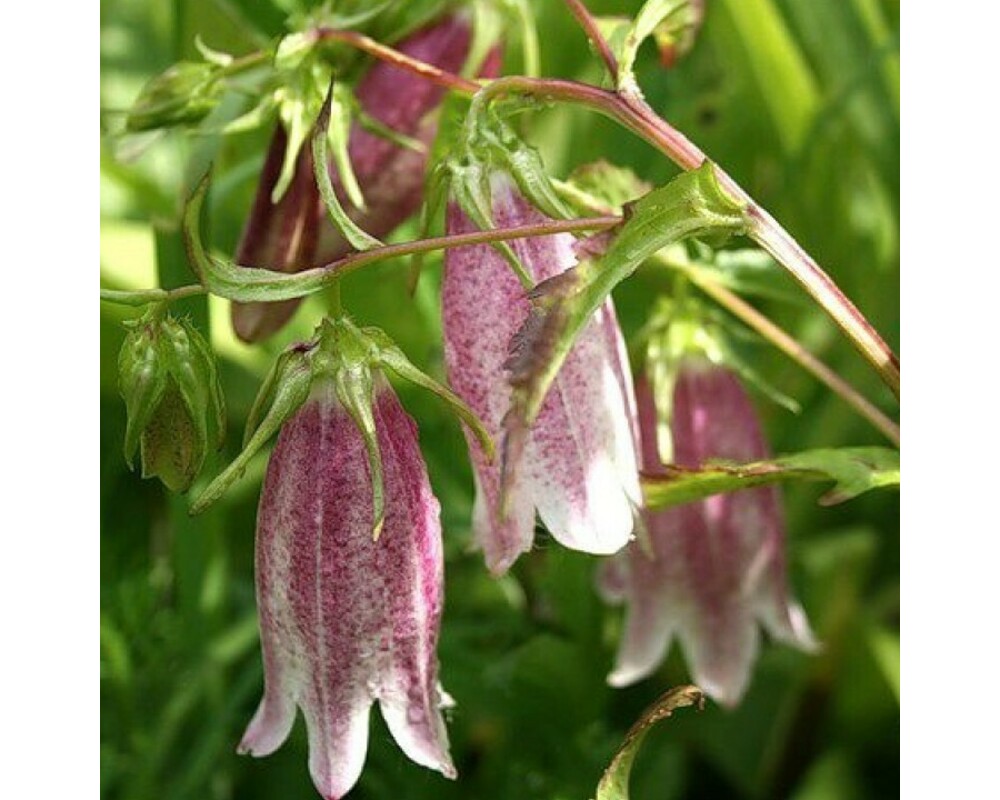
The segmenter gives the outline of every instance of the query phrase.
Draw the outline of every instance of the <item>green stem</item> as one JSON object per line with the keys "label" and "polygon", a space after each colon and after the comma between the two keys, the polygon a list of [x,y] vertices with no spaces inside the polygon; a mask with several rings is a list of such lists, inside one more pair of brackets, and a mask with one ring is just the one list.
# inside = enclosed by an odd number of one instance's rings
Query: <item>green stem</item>
{"label": "green stem", "polygon": [[125,291],[100,288],[100,300],[121,305],[134,306],[140,306],[152,303],[168,303],[188,297],[209,293],[203,285],[187,285],[170,290],[158,289],[153,289],[134,291]]}

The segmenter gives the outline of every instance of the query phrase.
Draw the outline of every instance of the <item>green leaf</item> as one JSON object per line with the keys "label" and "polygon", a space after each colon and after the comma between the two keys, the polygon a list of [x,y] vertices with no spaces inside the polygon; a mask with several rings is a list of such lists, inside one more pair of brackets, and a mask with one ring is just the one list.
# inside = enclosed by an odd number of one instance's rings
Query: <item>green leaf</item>
{"label": "green leaf", "polygon": [[845,501],[872,489],[899,487],[899,452],[888,448],[860,447],[856,448],[817,449],[775,459],[742,464],[716,463],[698,468],[668,467],[665,475],[643,477],[643,492],[647,508],[656,510],[699,500],[712,495],[791,480],[816,481],[834,481],[834,487],[820,498],[821,505],[831,505]]}
{"label": "green leaf", "polygon": [[527,431],[538,415],[546,395],[578,335],[594,313],[609,297],[613,288],[632,274],[644,260],[671,243],[693,236],[740,234],[748,228],[744,206],[726,195],[718,184],[712,164],[707,161],[698,169],[682,174],[663,187],[655,189],[625,208],[625,219],[615,228],[590,240],[601,246],[611,237],[603,255],[581,261],[579,265],[536,286],[529,296],[533,305],[532,311],[513,339],[509,364],[513,389],[504,447],[504,473],[509,473],[508,465],[516,465],[526,440]]}
{"label": "green leaf", "polygon": [[198,183],[185,205],[182,217],[182,229],[189,260],[200,281],[210,293],[232,300],[243,302],[272,301],[304,297],[339,280],[339,273],[321,268],[308,269],[296,274],[277,273],[271,270],[251,267],[237,266],[230,261],[212,256],[207,252],[200,237],[199,224],[201,211],[210,183],[210,174],[206,174]]}
{"label": "green leaf", "polygon": [[676,709],[696,705],[700,711],[704,703],[704,695],[698,687],[691,685],[673,687],[665,693],[646,710],[629,730],[621,746],[603,775],[597,787],[596,800],[628,800],[629,796],[628,783],[633,763],[644,738],[652,726],[658,722],[671,716]]}

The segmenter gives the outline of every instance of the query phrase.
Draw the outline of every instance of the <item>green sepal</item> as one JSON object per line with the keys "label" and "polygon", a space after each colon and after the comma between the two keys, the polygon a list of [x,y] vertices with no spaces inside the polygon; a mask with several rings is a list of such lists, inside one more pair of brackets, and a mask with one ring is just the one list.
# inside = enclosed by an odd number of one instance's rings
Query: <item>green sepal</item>
{"label": "green sepal", "polygon": [[384,524],[385,507],[384,490],[384,481],[380,450],[372,406],[374,390],[374,383],[371,369],[366,365],[358,365],[351,368],[338,370],[335,376],[335,388],[339,399],[351,417],[362,436],[368,457],[371,481],[373,514],[372,525],[373,540],[378,540]]}
{"label": "green sepal", "polygon": [[477,132],[484,146],[488,149],[490,158],[501,168],[506,169],[514,179],[521,191],[530,202],[548,216],[559,219],[568,219],[571,215],[569,210],[558,195],[545,169],[539,151],[518,135],[510,125],[498,115],[494,109],[486,109],[486,118],[479,123]]}
{"label": "green sepal", "polygon": [[227,67],[233,62],[233,55],[209,47],[201,38],[200,34],[196,34],[194,41],[195,46],[205,61],[220,67]]}
{"label": "green sepal", "polygon": [[492,461],[495,455],[495,447],[492,438],[479,418],[458,395],[417,368],[394,342],[380,329],[365,327],[364,331],[378,346],[378,358],[380,366],[390,370],[401,378],[430,391],[446,402],[474,434],[487,458]]}
{"label": "green sepal", "polygon": [[687,52],[693,43],[694,35],[701,22],[701,15],[693,0],[647,0],[634,19],[621,42],[621,46],[616,54],[618,61],[618,71],[617,82],[619,91],[635,94],[640,93],[634,74],[634,65],[639,46],[648,36],[654,36],[660,49],[670,48],[674,58]]}
{"label": "green sepal", "polygon": [[305,30],[287,34],[280,39],[274,53],[273,62],[275,69],[279,71],[293,71],[299,68],[317,44],[317,36],[315,30]]}
{"label": "green sepal", "polygon": [[645,476],[642,481],[643,495],[647,509],[657,510],[695,501],[716,494],[787,481],[832,481],[835,486],[819,498],[820,505],[833,505],[853,498],[865,492],[879,488],[898,488],[900,482],[899,451],[881,447],[854,447],[810,450],[778,458],[742,464],[719,461],[697,468],[667,467],[664,475]]}
{"label": "green sepal", "polygon": [[[334,95],[334,87],[332,83],[312,134],[312,155],[315,180],[327,211],[333,223],[356,250],[362,251],[381,246],[382,242],[370,235],[356,224],[343,209],[336,195],[329,173],[327,153],[328,138],[335,136],[331,124],[331,112]],[[345,147],[343,157],[347,161],[348,169],[353,177]],[[344,172],[338,161],[338,170],[343,177]]]}
{"label": "green sepal", "polygon": [[210,408],[214,417],[216,434],[216,450],[221,449],[225,441],[226,429],[226,410],[225,397],[217,363],[212,350],[208,343],[193,326],[184,321],[188,328],[192,343],[200,355],[204,366],[209,403]]}
{"label": "green sepal", "polygon": [[388,141],[401,148],[414,151],[425,155],[428,149],[425,143],[419,139],[402,133],[388,126],[376,117],[366,111],[358,103],[355,97],[351,94],[350,99],[353,116],[364,130]]}
{"label": "green sepal", "polygon": [[288,370],[281,381],[270,390],[273,399],[267,413],[245,445],[240,453],[202,492],[190,506],[189,513],[193,515],[200,513],[221,497],[232,484],[241,477],[249,461],[280,428],[283,423],[303,404],[308,397],[313,375],[307,370]]}
{"label": "green sepal", "polygon": [[167,387],[167,373],[160,368],[156,343],[143,329],[141,320],[126,336],[119,354],[119,387],[126,405],[127,420],[124,441],[124,457],[129,467],[133,468],[133,460],[139,447],[142,432],[148,424]]}
{"label": "green sepal", "polygon": [[[491,170],[488,165],[473,156],[449,165],[451,198],[476,225],[483,231],[491,230],[495,227],[492,214],[492,195],[490,187]],[[533,277],[521,262],[507,241],[492,242],[491,246],[501,254],[511,267],[524,287],[531,288],[534,284]]]}
{"label": "green sepal", "polygon": [[331,91],[327,97],[331,105],[330,120],[326,128],[333,161],[337,168],[340,179],[349,199],[356,208],[362,211],[366,210],[366,203],[351,162],[348,149],[352,115],[352,99],[350,91],[345,85],[331,82]]}
{"label": "green sepal", "polygon": [[672,688],[659,697],[640,717],[630,728],[622,744],[602,776],[597,788],[595,800],[629,800],[628,782],[634,760],[647,733],[658,722],[671,716],[676,709],[693,706],[701,710],[704,704],[704,695],[697,686],[687,685]]}
{"label": "green sepal", "polygon": [[[332,78],[332,71],[327,63],[311,58],[284,76],[284,82],[274,91],[273,96],[278,109],[278,116],[287,135],[286,148],[280,172],[271,195],[272,203],[278,203],[290,185],[294,175],[299,154],[309,138],[318,116]],[[350,194],[350,188],[345,180],[345,184]]]}
{"label": "green sepal", "polygon": [[203,352],[191,340],[199,335],[189,323],[168,316],[162,322],[159,335],[163,358],[186,409],[191,434],[194,438],[194,442],[183,442],[184,436],[178,431],[173,431],[175,441],[191,445],[190,479],[186,481],[185,488],[192,483],[199,470],[207,450],[208,438],[208,421],[207,416],[210,392],[209,387],[212,377]]}
{"label": "green sepal", "polygon": [[314,358],[314,374],[332,377],[338,399],[348,412],[363,437],[369,462],[372,490],[373,516],[372,524],[373,538],[377,541],[384,523],[384,482],[380,451],[372,407],[374,391],[372,368],[378,362],[378,347],[367,334],[344,316],[333,320],[323,319],[317,330],[318,349]]}
{"label": "green sepal", "polygon": [[224,135],[240,133],[256,129],[271,120],[276,111],[277,105],[272,94],[268,94],[261,98],[251,109],[216,129],[207,128],[203,126],[198,130],[202,133],[211,134],[217,133]]}
{"label": "green sepal", "polygon": [[306,348],[300,344],[293,344],[284,350],[273,363],[268,371],[251,407],[245,425],[242,443],[242,447],[246,447],[272,404],[276,387],[282,382],[287,380],[292,370],[308,370],[309,368],[305,361]]}
{"label": "green sepal", "polygon": [[[426,239],[430,237],[431,229],[436,219],[445,208],[448,196],[448,174],[445,165],[439,164],[429,172],[425,185],[424,200],[421,206],[419,219],[418,232],[418,239]],[[411,258],[408,277],[408,291],[411,297],[415,293],[423,268],[425,253],[421,252],[414,254]]]}

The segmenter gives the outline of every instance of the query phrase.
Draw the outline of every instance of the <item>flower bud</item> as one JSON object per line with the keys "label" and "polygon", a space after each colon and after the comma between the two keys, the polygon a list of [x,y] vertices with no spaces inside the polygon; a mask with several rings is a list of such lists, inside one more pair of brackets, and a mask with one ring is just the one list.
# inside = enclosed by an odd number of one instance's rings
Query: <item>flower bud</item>
{"label": "flower bud", "polygon": [[[501,464],[491,463],[476,442],[466,434],[477,485],[473,524],[489,570],[500,575],[532,545],[536,510],[553,536],[567,547],[593,553],[613,553],[628,543],[633,527],[633,505],[638,505],[639,485],[630,421],[634,417],[626,354],[612,303],[608,300],[582,332],[554,383],[530,432],[521,460],[510,476],[505,509],[501,508]],[[451,387],[469,404],[495,440],[501,437],[512,394],[505,370],[511,338],[528,316],[530,305],[526,292],[503,255],[489,244],[451,249],[446,252],[442,296],[445,353]],[[510,242],[511,249],[532,279],[538,282],[562,273],[576,263],[571,234],[558,234]],[[537,223],[548,219],[523,198],[505,172],[492,176],[492,219],[498,228]],[[447,210],[447,233],[454,234],[477,229],[464,211],[453,201]]]}
{"label": "flower bud", "polygon": [[209,62],[178,62],[161,74],[155,77],[146,84],[128,114],[125,128],[130,132],[139,132],[161,128],[195,124],[208,115],[216,105],[219,93],[219,87],[215,80],[217,67]]}
{"label": "flower bud", "polygon": [[[330,167],[336,194],[354,221],[377,240],[387,235],[416,211],[422,199],[427,156],[426,152],[437,131],[435,113],[445,90],[424,78],[379,60],[360,81],[354,93],[362,112],[382,126],[424,145],[425,150],[412,149],[369,131],[355,121],[348,140],[348,156],[365,200],[365,211],[351,205],[335,167]],[[306,146],[299,152],[290,186],[275,204],[271,196],[281,173],[287,142],[285,130],[279,125],[275,132],[262,173],[254,204],[235,255],[236,263],[290,273],[323,265],[346,256],[353,248],[328,219],[313,176],[313,162]],[[469,53],[471,31],[467,18],[453,14],[410,35],[396,46],[401,52],[449,71],[459,71]],[[260,341],[281,329],[301,302],[296,299],[274,303],[233,303],[232,311],[233,327],[239,337],[248,342]],[[480,74],[492,78],[499,70],[498,54],[494,50],[484,64]]]}
{"label": "flower bud", "polygon": [[447,698],[438,685],[436,648],[443,604],[443,565],[439,505],[431,489],[417,439],[417,429],[384,379],[376,374],[369,414],[381,457],[379,482],[384,489],[384,523],[380,537],[372,537],[374,482],[367,437],[353,411],[344,405],[342,387],[329,377],[317,377],[308,398],[284,425],[269,461],[258,512],[256,540],[256,580],[265,676],[264,697],[240,744],[240,752],[262,757],[276,750],[288,736],[300,707],[308,730],[310,776],[324,798],[340,798],[357,782],[366,756],[370,707],[376,699],[392,736],[411,760],[455,778],[441,709]]}
{"label": "flower bud", "polygon": [[[784,524],[778,487],[765,486],[728,493],[644,515],[648,534],[604,566],[600,587],[608,601],[624,601],[628,606],[624,634],[609,684],[622,687],[646,677],[662,662],[675,635],[685,652],[694,681],[714,700],[733,707],[743,697],[759,646],[758,621],[774,638],[809,651],[816,646],[802,607],[787,595],[784,553]],[[699,357],[686,356],[677,366],[670,423],[675,465],[696,468],[711,459],[729,459],[743,462],[766,458],[769,452],[753,406],[735,373]],[[650,474],[662,474],[665,468],[658,454],[654,397],[645,377],[637,383],[643,469]]]}
{"label": "flower bud", "polygon": [[214,360],[207,343],[189,322],[164,315],[161,309],[154,308],[133,325],[124,342],[119,357],[119,381],[128,416],[124,450],[126,461],[131,465],[136,449],[141,449],[142,474],[144,478],[158,476],[171,491],[184,491],[189,488],[202,466],[208,447],[208,414],[214,415],[219,445],[224,434],[225,413],[223,397]]}

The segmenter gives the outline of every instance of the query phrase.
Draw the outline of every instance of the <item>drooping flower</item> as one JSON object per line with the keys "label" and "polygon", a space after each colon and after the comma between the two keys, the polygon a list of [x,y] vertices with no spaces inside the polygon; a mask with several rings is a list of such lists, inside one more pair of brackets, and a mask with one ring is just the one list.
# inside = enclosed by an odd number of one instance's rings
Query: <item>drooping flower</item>
{"label": "drooping flower", "polygon": [[[354,94],[362,112],[396,133],[421,142],[424,151],[405,146],[365,129],[358,121],[353,124],[348,142],[348,156],[367,208],[363,212],[349,202],[333,164],[330,168],[335,191],[351,218],[371,236],[382,239],[416,211],[422,200],[427,154],[438,125],[435,112],[445,91],[426,79],[382,61],[376,61],[358,84]],[[298,154],[291,183],[276,203],[271,196],[280,177],[288,141],[282,124],[277,125],[261,175],[254,203],[234,257],[238,264],[291,273],[325,264],[346,256],[353,248],[328,220],[313,174],[313,162],[309,147],[303,147]],[[466,15],[450,15],[419,30],[395,45],[399,51],[448,71],[460,71],[469,53],[472,32]],[[235,332],[243,341],[258,342],[279,330],[295,312],[300,299],[268,303],[233,303],[232,319]],[[483,77],[494,77],[499,70],[499,50],[492,50],[479,71]]]}
{"label": "drooping flower", "polygon": [[[788,594],[784,554],[784,524],[778,488],[769,485],[711,497],[704,500],[644,514],[648,541],[638,541],[604,565],[599,585],[608,600],[627,602],[625,628],[614,669],[607,679],[614,686],[626,686],[651,674],[665,657],[671,640],[676,637],[686,655],[694,681],[709,695],[724,705],[735,706],[744,694],[759,647],[758,622],[776,639],[809,651],[816,646],[803,610]],[[746,462],[768,457],[768,449],[750,398],[733,371],[690,355],[679,364],[674,385],[670,425],[675,465],[695,467],[717,458]],[[647,473],[662,473],[664,468],[657,449],[655,400],[645,377],[636,383],[643,466]]]}
{"label": "drooping flower", "polygon": [[270,459],[258,511],[256,547],[256,578],[265,674],[264,697],[240,744],[240,752],[263,757],[278,748],[289,734],[299,706],[305,715],[309,744],[309,769],[315,785],[325,798],[340,798],[357,782],[366,756],[370,706],[377,700],[390,732],[408,757],[453,779],[456,775],[440,710],[445,696],[438,685],[436,647],[443,604],[443,568],[439,503],[431,492],[414,425],[383,378],[377,377],[372,412],[383,468],[385,515],[381,534],[376,540],[372,534],[373,506],[369,456],[362,433],[339,399],[333,380],[316,381],[307,400],[284,426]]}
{"label": "drooping flower", "polygon": [[[637,464],[630,425],[633,408],[626,353],[612,303],[608,300],[582,332],[547,397],[526,444],[520,468],[509,477],[506,516],[501,508],[501,463],[489,462],[473,437],[466,435],[475,475],[476,493],[473,521],[476,538],[491,572],[501,574],[532,545],[536,511],[552,535],[565,546],[586,552],[606,554],[618,551],[629,541],[633,527],[633,509],[639,498]],[[502,254],[487,244],[446,251],[442,296],[445,354],[451,385],[481,419],[493,438],[500,440],[511,394],[504,366],[513,334],[519,329],[531,309],[526,291]],[[571,234],[558,234],[510,242],[513,251],[536,282],[558,275],[576,263]],[[493,222],[499,227],[539,223],[548,219],[522,197],[507,175],[499,171],[491,180]],[[478,229],[456,203],[447,210],[446,227],[449,234]]]}

